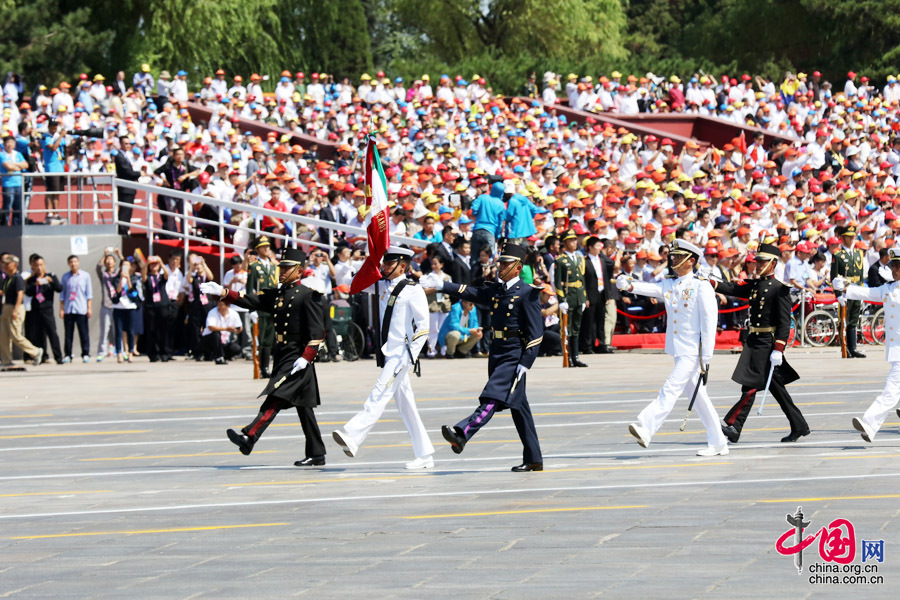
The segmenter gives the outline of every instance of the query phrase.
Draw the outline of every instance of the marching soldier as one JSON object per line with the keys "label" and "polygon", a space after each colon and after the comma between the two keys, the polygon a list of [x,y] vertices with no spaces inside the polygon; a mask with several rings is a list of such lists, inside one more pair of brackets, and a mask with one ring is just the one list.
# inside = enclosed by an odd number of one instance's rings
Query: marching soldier
{"label": "marching soldier", "polygon": [[569,229],[560,236],[564,252],[555,262],[554,281],[559,303],[560,311],[564,314],[568,314],[568,328],[567,332],[569,347],[570,367],[587,367],[587,365],[578,359],[579,336],[583,312],[587,302],[585,268],[585,258],[577,252],[578,241],[574,229]]}
{"label": "marching soldier", "polygon": [[324,329],[321,302],[322,283],[313,278],[301,281],[306,256],[301,249],[285,249],[280,264],[280,287],[264,289],[258,294],[230,291],[215,282],[202,283],[201,289],[204,293],[221,296],[223,301],[271,316],[275,340],[273,373],[261,395],[266,396],[255,419],[238,433],[232,429],[227,430],[228,439],[238,447],[243,455],[250,455],[255,444],[279,411],[292,406],[296,407],[306,441],[306,454],[303,460],[295,462],[295,466],[320,466],[325,464],[325,448],[313,409],[320,404],[318,384],[313,363],[324,335]]}
{"label": "marching soldier", "polygon": [[[258,259],[249,266],[246,287],[247,291],[257,295],[261,294],[264,290],[278,288],[279,274],[274,252],[271,247],[271,242],[267,236],[263,235],[257,239],[253,245],[258,254]],[[260,312],[258,316],[258,342],[260,373],[263,378],[269,378],[269,364],[274,342],[274,332],[273,317],[269,314]]]}
{"label": "marching soldier", "polygon": [[888,249],[889,263],[893,281],[878,287],[871,288],[858,285],[847,285],[846,279],[840,276],[831,280],[835,291],[846,291],[839,298],[839,302],[846,303],[857,301],[883,302],[885,314],[885,337],[886,359],[891,365],[891,369],[886,379],[882,392],[869,407],[861,418],[855,417],[851,420],[854,427],[864,440],[871,443],[890,412],[900,399],[900,250],[893,248]]}
{"label": "marching soldier", "polygon": [[427,341],[429,332],[429,310],[425,293],[419,285],[407,278],[413,251],[407,248],[391,246],[383,257],[381,270],[383,278],[376,284],[382,318],[380,351],[377,356],[377,362],[382,371],[362,410],[351,418],[342,429],[333,432],[333,438],[343,449],[346,455],[353,457],[383,413],[391,397],[395,399],[398,410],[410,436],[416,458],[405,465],[407,469],[434,468],[433,456],[434,450],[417,409],[409,377],[410,369],[417,370],[419,354]]}
{"label": "marching soldier", "polygon": [[451,445],[451,449],[458,454],[462,452],[466,444],[492,417],[496,411],[509,408],[523,447],[523,464],[511,468],[513,472],[543,471],[543,463],[539,442],[526,394],[526,374],[533,364],[543,337],[543,322],[539,297],[539,289],[523,283],[519,277],[526,254],[525,247],[507,243],[500,256],[498,273],[500,281],[488,283],[481,287],[473,287],[447,282],[443,284],[443,291],[457,298],[490,308],[493,333],[488,363],[489,379],[480,396],[480,406],[468,417],[453,426],[442,426],[442,435]]}
{"label": "marching soldier", "polygon": [[722,430],[731,443],[737,443],[758,391],[765,389],[770,369],[775,365],[769,389],[790,423],[791,433],[780,442],[793,442],[809,433],[809,427],[801,412],[794,403],[785,386],[799,379],[798,375],[784,359],[783,354],[790,331],[791,309],[790,289],[773,276],[779,255],[779,249],[771,244],[762,244],[756,255],[758,278],[741,283],[711,281],[716,292],[748,300],[750,328],[739,360],[731,379],[742,386],[742,394],[739,400],[727,413]]}
{"label": "marching soldier", "polygon": [[669,255],[670,267],[676,278],[667,278],[660,283],[638,282],[623,274],[617,278],[616,285],[619,290],[656,298],[665,302],[667,321],[665,352],[675,358],[675,365],[660,391],[658,397],[639,414],[638,422],[629,426],[629,431],[642,447],[647,447],[681,395],[696,392],[697,412],[705,428],[708,447],[697,452],[698,456],[728,455],[727,441],[720,428],[718,416],[707,394],[705,378],[714,350],[718,312],[715,293],[708,281],[695,275],[693,269],[702,253],[698,247],[682,239],[675,239]]}
{"label": "marching soldier", "polygon": [[[865,271],[865,264],[863,251],[854,247],[856,242],[857,230],[856,225],[850,225],[841,233],[842,248],[834,255],[831,266],[830,276],[832,280],[836,277],[842,277],[846,283],[858,284],[862,281]],[[846,342],[848,358],[865,358],[865,354],[857,350],[857,332],[861,310],[861,302],[857,300],[847,300],[846,305],[847,324],[846,331]]]}

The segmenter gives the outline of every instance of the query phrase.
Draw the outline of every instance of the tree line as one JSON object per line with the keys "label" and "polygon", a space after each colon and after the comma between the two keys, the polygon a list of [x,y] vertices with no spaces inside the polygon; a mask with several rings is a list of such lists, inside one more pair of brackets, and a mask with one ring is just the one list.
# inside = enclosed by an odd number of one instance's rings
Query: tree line
{"label": "tree line", "polygon": [[417,77],[424,72],[484,76],[496,92],[517,93],[529,71],[598,75],[616,69],[625,73],[688,74],[700,68],[712,74],[747,72],[781,78],[785,71],[821,70],[826,77],[839,82],[850,69],[877,79],[900,70],[900,0],[521,0],[0,0],[0,68],[25,75],[27,85],[76,77],[80,72],[111,74],[123,69],[129,76],[145,62],[155,71],[185,69],[193,86],[218,68],[245,75],[254,72],[276,75],[282,70],[326,72],[355,79],[362,73],[383,69],[392,76]]}

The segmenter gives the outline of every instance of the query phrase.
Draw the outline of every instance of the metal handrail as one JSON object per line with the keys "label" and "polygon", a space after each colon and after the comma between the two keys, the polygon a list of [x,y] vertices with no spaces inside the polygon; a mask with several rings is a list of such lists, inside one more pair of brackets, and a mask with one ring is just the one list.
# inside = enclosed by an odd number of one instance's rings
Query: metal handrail
{"label": "metal handrail", "polygon": [[[42,209],[30,207],[35,196],[52,197],[66,197],[65,206],[66,222],[70,224],[81,224],[83,220],[82,215],[92,213],[94,223],[106,221],[106,216],[115,202],[115,175],[110,173],[76,172],[53,173],[41,172],[21,172],[22,180],[21,190],[22,194],[22,216],[23,224],[28,222],[28,215],[47,214],[55,212],[46,207]],[[64,190],[58,191],[34,191],[33,184],[29,190],[26,184],[29,180],[44,179],[48,176],[65,178]],[[82,198],[87,195],[93,198],[87,207],[82,206]],[[89,179],[91,188],[86,191],[83,187]],[[97,185],[110,186],[108,190],[98,189]],[[102,203],[107,201],[111,204],[106,211]],[[73,215],[77,218],[73,222]]]}

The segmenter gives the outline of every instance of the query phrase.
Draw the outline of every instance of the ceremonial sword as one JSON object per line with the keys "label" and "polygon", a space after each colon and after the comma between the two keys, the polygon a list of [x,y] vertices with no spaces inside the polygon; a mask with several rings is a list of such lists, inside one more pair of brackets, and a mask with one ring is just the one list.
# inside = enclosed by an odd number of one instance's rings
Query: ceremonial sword
{"label": "ceremonial sword", "polygon": [[763,391],[763,396],[761,402],[757,411],[757,415],[762,415],[765,403],[774,372],[775,365],[773,363],[770,368],[770,369],[765,387]]}
{"label": "ceremonial sword", "polygon": [[700,364],[700,375],[698,379],[698,382],[693,393],[688,407],[682,424],[679,431],[684,431],[686,426],[689,415],[692,410],[694,403],[700,387],[706,383],[708,379],[709,366],[704,371],[702,356],[702,337],[699,344]]}

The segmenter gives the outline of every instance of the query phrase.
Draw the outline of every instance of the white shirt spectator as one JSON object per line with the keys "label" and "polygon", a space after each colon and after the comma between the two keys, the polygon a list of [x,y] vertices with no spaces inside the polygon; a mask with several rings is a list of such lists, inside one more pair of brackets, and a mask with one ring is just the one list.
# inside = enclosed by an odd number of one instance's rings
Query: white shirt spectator
{"label": "white shirt spectator", "polygon": [[[238,313],[232,307],[228,307],[228,312],[224,315],[221,314],[217,307],[213,307],[208,313],[202,335],[207,335],[211,333],[210,326],[219,327],[223,327],[242,328],[242,323]],[[227,331],[220,331],[221,338],[223,342],[227,342],[231,333]]]}

